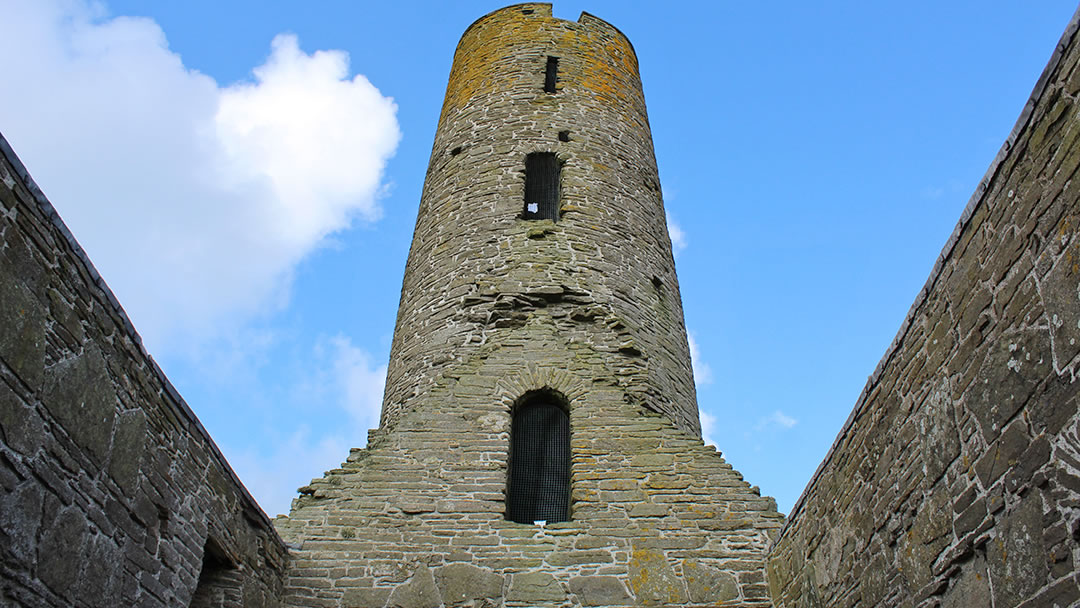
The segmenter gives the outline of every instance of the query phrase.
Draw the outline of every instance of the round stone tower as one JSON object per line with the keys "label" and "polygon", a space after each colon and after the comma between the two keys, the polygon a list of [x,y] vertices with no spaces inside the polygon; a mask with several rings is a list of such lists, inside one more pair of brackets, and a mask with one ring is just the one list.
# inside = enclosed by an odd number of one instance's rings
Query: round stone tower
{"label": "round stone tower", "polygon": [[548,4],[522,4],[493,12],[471,25],[458,45],[427,175],[404,281],[379,429],[339,467],[301,489],[290,515],[274,522],[291,547],[286,605],[360,608],[466,606],[495,608],[660,605],[765,607],[769,605],[764,577],[766,548],[783,521],[772,499],[760,496],[713,448],[702,443],[682,310],[635,53],[627,39],[612,26],[585,13],[576,23],[553,18]]}
{"label": "round stone tower", "polygon": [[665,415],[681,429],[698,436],[699,420],[682,309],[636,56],[630,42],[616,28],[586,13],[577,23],[551,18],[550,5],[524,4],[495,11],[470,25],[457,47],[426,178],[413,241],[406,268],[383,405],[382,427],[391,427],[439,377],[478,356],[520,328],[542,323],[555,329],[563,348],[521,346],[521,366],[558,361],[566,345],[586,345],[610,367],[606,380],[624,388],[632,402]]}

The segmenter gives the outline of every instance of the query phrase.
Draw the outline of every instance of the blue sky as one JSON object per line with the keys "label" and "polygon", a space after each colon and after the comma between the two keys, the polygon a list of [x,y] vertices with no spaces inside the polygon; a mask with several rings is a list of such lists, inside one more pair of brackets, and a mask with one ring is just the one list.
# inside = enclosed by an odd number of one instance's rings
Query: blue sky
{"label": "blue sky", "polygon": [[[376,422],[404,264],[453,50],[461,33],[476,18],[503,5],[495,2],[210,2],[0,0],[0,51],[9,59],[0,93],[0,127],[125,306],[156,358],[270,515],[286,511],[296,488],[338,464]],[[1072,2],[957,2],[688,3],[556,2],[555,15],[573,20],[585,9],[622,29],[638,53],[673,239],[706,434],[746,478],[789,510],[825,453],[914,299],[974,188],[1011,128],[1075,8]]]}

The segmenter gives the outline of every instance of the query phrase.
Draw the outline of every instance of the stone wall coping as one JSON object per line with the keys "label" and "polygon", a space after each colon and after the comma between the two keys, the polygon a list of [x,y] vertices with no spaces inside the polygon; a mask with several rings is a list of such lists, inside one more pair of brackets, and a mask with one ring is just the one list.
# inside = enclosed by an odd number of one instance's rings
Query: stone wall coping
{"label": "stone wall coping", "polygon": [[279,543],[284,544],[270,520],[232,468],[209,433],[145,347],[140,336],[120,303],[50,201],[39,187],[2,133],[0,131],[0,151],[19,176],[36,201],[40,210],[63,236],[107,302],[111,305],[113,314],[150,366],[168,397],[163,400],[181,420],[186,420],[194,432],[204,440],[226,473],[240,490],[243,497],[247,502],[249,519],[256,520]]}
{"label": "stone wall coping", "polygon": [[984,201],[990,186],[1004,160],[1008,157],[1020,136],[1028,125],[1034,110],[1045,92],[1050,76],[1058,66],[1063,55],[1080,26],[1080,7],[1071,18],[1012,129],[967,203],[956,226],[952,232],[937,259],[924,286],[920,290],[894,338],[865,384],[852,410],[824,458],[817,468],[787,517],[785,524],[772,544],[776,545],[792,525],[812,490],[814,485],[834,456],[843,440],[857,419],[863,414],[867,399],[909,330],[919,308],[923,305],[941,274],[964,230],[968,225],[976,210]]}

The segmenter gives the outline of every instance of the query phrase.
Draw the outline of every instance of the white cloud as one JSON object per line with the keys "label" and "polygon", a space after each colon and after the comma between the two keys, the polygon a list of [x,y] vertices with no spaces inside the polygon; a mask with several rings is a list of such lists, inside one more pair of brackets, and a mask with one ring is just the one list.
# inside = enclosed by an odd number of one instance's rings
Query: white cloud
{"label": "white cloud", "polygon": [[930,200],[940,199],[945,194],[945,188],[938,186],[928,186],[921,191],[920,194],[922,198]]}
{"label": "white cloud", "polygon": [[692,332],[688,332],[688,340],[691,358],[691,362],[695,385],[700,386],[708,384],[712,382],[713,378],[711,367],[703,361],[698,345]]}
{"label": "white cloud", "polygon": [[340,466],[349,453],[349,444],[341,436],[314,438],[308,426],[301,426],[290,435],[279,441],[267,442],[275,448],[271,453],[262,453],[252,448],[234,452],[224,445],[229,462],[265,512],[271,516],[289,513],[291,502],[297,495],[297,488],[307,485],[313,478],[320,477],[323,472]]}
{"label": "white cloud", "polygon": [[755,428],[761,430],[768,428],[777,428],[788,429],[794,427],[798,422],[796,419],[783,413],[782,411],[777,410],[768,416],[761,418]]}
{"label": "white cloud", "polygon": [[20,95],[0,95],[0,120],[4,133],[124,305],[152,351],[184,339],[195,343],[218,332],[224,324],[274,310],[288,302],[293,270],[304,257],[327,242],[328,235],[347,228],[355,218],[371,222],[380,216],[378,200],[382,171],[399,140],[395,105],[362,76],[348,78],[348,56],[340,51],[302,52],[294,35],[277,36],[265,63],[253,70],[254,81],[222,87],[210,77],[185,67],[157,24],[148,18],[103,18],[100,9],[81,0],[0,1],[0,55],[19,58],[5,66],[5,80],[20,83]]}
{"label": "white cloud", "polygon": [[[337,467],[347,458],[351,447],[363,447],[366,443],[366,430],[378,426],[387,365],[375,365],[369,353],[353,344],[349,338],[340,335],[319,339],[313,347],[301,380],[288,391],[294,408],[304,411],[304,419],[312,424],[315,431],[304,423],[286,436],[266,427],[258,442],[249,442],[242,447],[226,442],[221,443],[228,460],[253,495],[268,514],[287,513],[298,488],[321,476],[322,472]],[[319,428],[334,430],[319,434]]]}
{"label": "white cloud", "polygon": [[674,221],[670,213],[666,213],[666,220],[668,232],[671,240],[674,253],[679,253],[687,247],[686,235],[679,225]]}
{"label": "white cloud", "polygon": [[715,438],[715,434],[717,430],[717,417],[703,409],[699,410],[703,442],[707,445],[712,445],[718,448],[718,444]]}
{"label": "white cloud", "polygon": [[387,369],[387,365],[377,366],[373,365],[371,354],[353,345],[347,337],[338,336],[329,340],[333,351],[333,377],[339,388],[342,407],[350,414],[361,429],[378,428]]}
{"label": "white cloud", "polygon": [[274,192],[275,213],[268,218],[283,239],[296,239],[303,245],[324,236],[329,230],[346,225],[350,213],[357,212],[367,220],[377,219],[381,213],[373,194],[378,190],[384,159],[394,151],[399,138],[394,115],[397,108],[361,75],[348,80],[348,55],[341,51],[318,51],[308,56],[299,49],[295,35],[279,35],[271,42],[273,52],[265,64],[253,70],[257,83],[235,85],[223,90],[215,120],[218,134],[228,159],[228,177],[255,180],[266,179]]}

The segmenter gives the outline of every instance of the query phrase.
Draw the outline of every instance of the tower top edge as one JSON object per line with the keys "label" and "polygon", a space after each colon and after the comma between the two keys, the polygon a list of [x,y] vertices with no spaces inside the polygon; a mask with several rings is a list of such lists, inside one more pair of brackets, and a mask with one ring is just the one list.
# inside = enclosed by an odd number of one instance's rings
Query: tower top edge
{"label": "tower top edge", "polygon": [[616,35],[624,41],[631,51],[636,61],[636,52],[630,39],[614,25],[586,11],[582,12],[576,22],[562,19],[553,16],[552,8],[553,4],[549,2],[533,2],[513,4],[490,12],[473,21],[464,31],[459,42],[459,46],[472,30],[485,22],[516,11],[532,11],[527,16],[565,23],[574,23],[582,27],[608,31]]}

